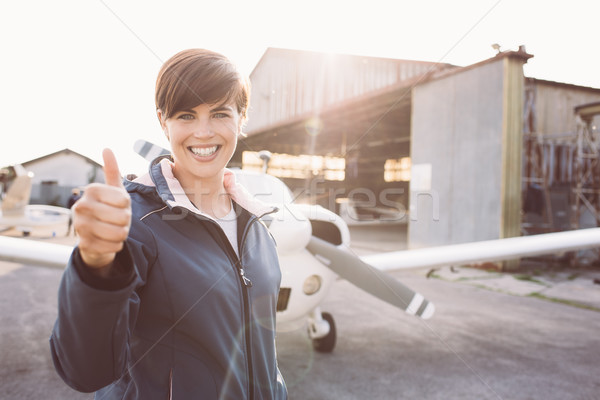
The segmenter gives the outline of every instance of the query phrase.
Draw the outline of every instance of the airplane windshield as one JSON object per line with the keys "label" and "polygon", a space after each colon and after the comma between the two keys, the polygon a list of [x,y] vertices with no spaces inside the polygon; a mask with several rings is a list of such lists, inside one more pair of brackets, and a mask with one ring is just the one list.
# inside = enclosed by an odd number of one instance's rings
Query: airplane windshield
{"label": "airplane windshield", "polygon": [[238,169],[232,169],[236,176],[237,181],[245,187],[257,199],[267,203],[276,204],[287,204],[293,202],[292,194],[288,187],[279,179],[270,175],[260,173],[245,171]]}

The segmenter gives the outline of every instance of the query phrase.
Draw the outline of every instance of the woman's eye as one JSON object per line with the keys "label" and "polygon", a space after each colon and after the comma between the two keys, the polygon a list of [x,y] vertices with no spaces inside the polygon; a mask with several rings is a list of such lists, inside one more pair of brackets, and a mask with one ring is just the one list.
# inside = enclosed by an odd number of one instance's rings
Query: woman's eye
{"label": "woman's eye", "polygon": [[195,117],[191,114],[182,114],[178,116],[178,119],[186,120],[190,120],[194,118]]}
{"label": "woman's eye", "polygon": [[216,113],[212,115],[214,116],[212,117],[219,119],[224,118],[228,118],[229,116],[229,114],[225,113]]}

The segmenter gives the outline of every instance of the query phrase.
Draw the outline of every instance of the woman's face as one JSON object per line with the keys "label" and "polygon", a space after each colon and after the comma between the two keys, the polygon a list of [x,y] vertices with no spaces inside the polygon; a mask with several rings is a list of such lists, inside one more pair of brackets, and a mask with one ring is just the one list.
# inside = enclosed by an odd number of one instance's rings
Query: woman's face
{"label": "woman's face", "polygon": [[163,118],[161,110],[158,110],[158,115],[165,133],[170,143],[174,160],[174,175],[180,182],[184,190],[191,189],[198,183],[208,182],[214,179],[222,180],[223,172],[225,167],[231,158],[236,148],[238,135],[241,129],[241,118],[234,103],[230,102],[226,104],[216,105],[201,104],[189,110],[176,112],[168,119]]}

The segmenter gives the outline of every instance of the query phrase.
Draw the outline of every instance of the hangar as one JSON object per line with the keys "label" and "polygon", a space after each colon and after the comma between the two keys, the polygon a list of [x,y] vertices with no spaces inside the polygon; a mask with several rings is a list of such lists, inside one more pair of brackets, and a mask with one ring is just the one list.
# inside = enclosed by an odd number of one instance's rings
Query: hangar
{"label": "hangar", "polygon": [[[346,55],[336,55],[285,49],[269,48],[251,73],[252,97],[245,139],[240,141],[231,165],[259,169],[262,161],[255,155],[262,149],[273,153],[268,172],[280,177],[291,187],[297,200],[317,203],[340,213],[341,204],[352,204],[361,212],[353,214],[359,220],[389,220],[408,223],[409,247],[414,248],[517,236],[524,234],[567,229],[573,225],[561,226],[553,216],[565,214],[571,206],[573,176],[568,178],[567,203],[553,200],[553,168],[565,168],[575,160],[562,161],[554,143],[559,136],[573,149],[577,146],[577,107],[600,101],[600,90],[524,77],[523,66],[532,56],[522,46],[516,51],[503,51],[489,59],[464,67],[447,64]],[[596,141],[598,116],[589,118],[588,130]],[[597,206],[594,223],[598,224]],[[397,213],[379,212],[388,209]]]}

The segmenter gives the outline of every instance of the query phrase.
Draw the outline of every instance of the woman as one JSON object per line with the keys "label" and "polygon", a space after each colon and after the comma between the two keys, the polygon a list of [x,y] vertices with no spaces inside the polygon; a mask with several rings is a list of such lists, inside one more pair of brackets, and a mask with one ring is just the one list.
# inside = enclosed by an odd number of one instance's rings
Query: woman
{"label": "woman", "polygon": [[210,51],[195,49],[178,53],[163,65],[156,83],[156,108],[161,126],[171,145],[172,156],[159,158],[151,163],[148,174],[122,185],[116,160],[109,150],[104,151],[106,184],[90,184],[74,208],[74,226],[80,237],[63,277],[59,292],[59,314],[50,341],[55,368],[68,385],[80,391],[95,392],[98,399],[286,399],[286,388],[277,366],[274,342],[276,303],[281,275],[273,239],[258,218],[274,210],[249,197],[225,167],[233,154],[246,117],[249,98],[249,86],[226,57]]}

